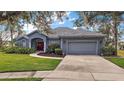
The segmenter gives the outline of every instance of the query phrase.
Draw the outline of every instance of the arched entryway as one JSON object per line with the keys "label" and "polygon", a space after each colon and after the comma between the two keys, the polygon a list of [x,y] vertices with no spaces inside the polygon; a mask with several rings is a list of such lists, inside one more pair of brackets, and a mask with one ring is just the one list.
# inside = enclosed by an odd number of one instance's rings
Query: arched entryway
{"label": "arched entryway", "polygon": [[31,40],[31,48],[33,48],[37,50],[38,51],[44,51],[44,43],[43,39],[39,38],[35,38]]}

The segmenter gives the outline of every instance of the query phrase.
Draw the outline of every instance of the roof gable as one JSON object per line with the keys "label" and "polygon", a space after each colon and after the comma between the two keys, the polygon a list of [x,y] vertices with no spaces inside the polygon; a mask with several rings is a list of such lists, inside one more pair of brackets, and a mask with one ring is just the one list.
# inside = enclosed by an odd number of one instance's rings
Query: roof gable
{"label": "roof gable", "polygon": [[33,31],[25,36],[29,36],[33,34],[37,33],[41,35],[48,36],[43,33],[37,30],[36,30],[34,31]]}
{"label": "roof gable", "polygon": [[22,36],[15,39],[18,40],[25,38],[23,39],[28,39],[28,37],[26,36]]}

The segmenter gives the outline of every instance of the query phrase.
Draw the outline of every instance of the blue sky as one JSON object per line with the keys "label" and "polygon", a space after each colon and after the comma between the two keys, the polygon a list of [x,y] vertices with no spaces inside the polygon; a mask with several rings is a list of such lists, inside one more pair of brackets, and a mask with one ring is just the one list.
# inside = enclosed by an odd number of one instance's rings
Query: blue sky
{"label": "blue sky", "polygon": [[[57,17],[53,18],[54,20],[55,21],[51,24],[51,28],[54,28],[52,29],[59,27],[63,27],[76,28],[74,27],[73,26],[73,22],[72,21],[76,20],[79,16],[74,12],[67,12],[67,17],[70,19],[66,19],[66,17],[63,17],[63,21],[61,23],[60,21],[55,18]],[[32,31],[37,29],[35,28],[30,24],[27,26],[25,23],[24,30],[28,33]]]}
{"label": "blue sky", "polygon": [[55,22],[51,24],[52,29],[53,28],[60,27],[66,27],[73,28],[73,22],[71,22],[75,20],[79,17],[78,16],[75,12],[68,12],[67,15],[69,18],[70,19],[63,18],[63,22],[60,22],[56,20]]}

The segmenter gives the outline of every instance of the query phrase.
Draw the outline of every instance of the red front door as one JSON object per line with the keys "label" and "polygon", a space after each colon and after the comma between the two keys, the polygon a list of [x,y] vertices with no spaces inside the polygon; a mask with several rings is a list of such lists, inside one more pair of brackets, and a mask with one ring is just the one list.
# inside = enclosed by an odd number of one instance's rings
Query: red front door
{"label": "red front door", "polygon": [[37,42],[37,50],[39,51],[43,51],[44,49],[44,43],[42,42]]}

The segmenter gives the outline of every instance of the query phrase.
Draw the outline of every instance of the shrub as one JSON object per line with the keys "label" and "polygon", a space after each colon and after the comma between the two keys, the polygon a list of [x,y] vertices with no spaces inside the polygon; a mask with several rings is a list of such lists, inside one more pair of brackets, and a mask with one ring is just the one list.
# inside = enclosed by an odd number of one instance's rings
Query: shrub
{"label": "shrub", "polygon": [[60,48],[56,48],[55,51],[56,54],[58,55],[62,55],[62,49]]}
{"label": "shrub", "polygon": [[108,47],[103,47],[102,50],[103,55],[108,56],[110,56],[115,55],[116,49],[115,48],[111,46],[106,46]]}
{"label": "shrub", "polygon": [[28,54],[36,52],[35,51],[35,50],[31,48],[27,48],[15,47],[8,47],[10,48],[6,48],[5,51],[4,49],[5,53],[9,53],[22,54]]}
{"label": "shrub", "polygon": [[6,47],[0,47],[0,52],[3,52],[5,48]]}
{"label": "shrub", "polygon": [[5,51],[3,52],[8,53],[14,53],[16,48],[17,47],[14,48],[15,47],[10,48],[12,47],[9,47],[3,50]]}
{"label": "shrub", "polygon": [[46,53],[53,53],[53,51],[49,48],[47,48]]}
{"label": "shrub", "polygon": [[53,44],[51,44],[48,46],[47,53],[55,53],[55,49],[58,48],[60,48],[60,45],[55,43]]}

